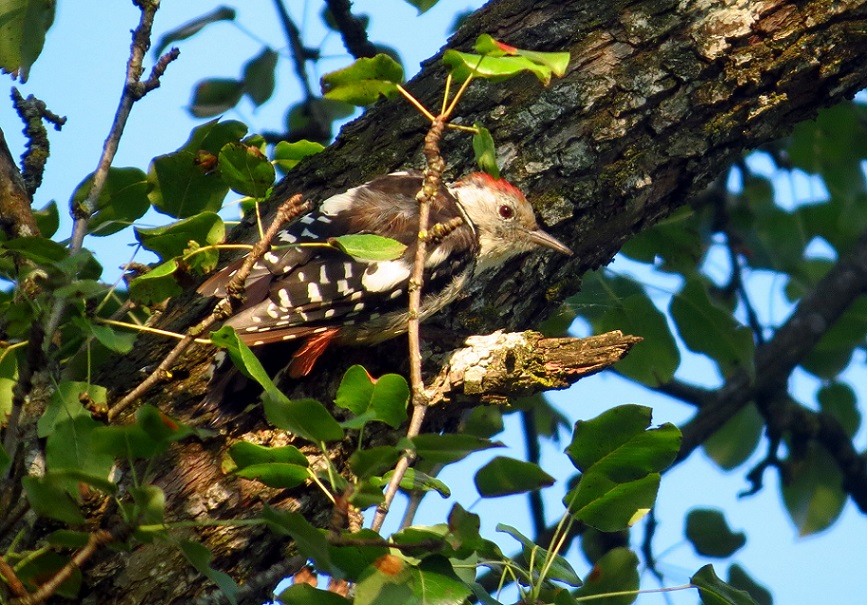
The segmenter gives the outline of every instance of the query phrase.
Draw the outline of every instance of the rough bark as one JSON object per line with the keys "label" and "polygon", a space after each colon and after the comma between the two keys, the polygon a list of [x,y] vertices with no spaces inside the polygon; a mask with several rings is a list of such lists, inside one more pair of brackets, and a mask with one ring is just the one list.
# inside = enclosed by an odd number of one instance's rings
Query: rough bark
{"label": "rough bark", "polygon": [[[544,89],[528,75],[503,84],[475,83],[460,108],[465,121],[486,124],[497,142],[504,174],[525,190],[548,229],[577,251],[572,259],[538,255],[515,262],[471,289],[470,293],[438,318],[435,325],[457,336],[524,327],[540,320],[578,288],[581,273],[607,263],[629,237],[682,205],[740,154],[787,133],[795,122],[811,118],[819,108],[849,97],[867,84],[867,8],[865,2],[719,1],[676,2],[671,0],[605,2],[502,0],[490,4],[473,16],[448,45],[465,49],[483,31],[518,47],[572,52],[569,74]],[[301,511],[314,523],[326,524],[331,509],[315,489],[267,490],[222,473],[220,460],[229,441],[240,438],[274,445],[288,438],[266,431],[256,409],[234,417],[218,437],[176,447],[161,463],[156,483],[165,491],[170,519],[244,518],[253,515],[265,504]],[[277,188],[276,199],[300,192],[315,200],[389,170],[420,164],[420,147],[426,124],[404,101],[381,102],[362,119],[345,128],[337,142],[325,152],[302,164]],[[211,590],[170,545],[158,542],[124,553],[102,553],[85,570],[89,602],[185,603]],[[197,535],[215,553],[215,564],[242,581],[253,579],[287,555],[285,540],[261,528],[208,528]],[[328,401],[346,365],[362,360],[373,373],[400,370],[406,352],[402,340],[365,351],[344,351],[326,356],[317,374],[290,386],[289,396],[302,394]],[[202,348],[187,355],[175,377],[145,399],[171,414],[189,419],[204,388],[202,375],[210,354]],[[169,345],[144,337],[135,353],[111,367],[111,386],[120,394],[140,377],[139,368],[156,363]],[[408,88],[430,106],[435,106],[445,75],[435,57]],[[442,145],[451,171],[458,174],[472,168],[469,138],[454,133]],[[191,324],[207,306],[190,295],[171,306],[162,323],[177,328]],[[337,444],[329,455],[339,466],[346,455],[346,444]],[[250,241],[252,229],[236,236]]]}

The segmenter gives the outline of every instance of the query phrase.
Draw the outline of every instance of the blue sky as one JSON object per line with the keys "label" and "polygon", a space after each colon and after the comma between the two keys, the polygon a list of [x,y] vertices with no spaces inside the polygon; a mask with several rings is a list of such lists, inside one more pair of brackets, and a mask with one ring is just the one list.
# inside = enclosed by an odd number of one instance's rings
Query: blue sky
{"label": "blue sky", "polygon": [[[800,540],[781,507],[774,473],[767,474],[765,490],[756,496],[738,500],[737,493],[748,487],[743,476],[751,463],[728,474],[717,470],[699,453],[664,477],[658,500],[659,530],[654,544],[668,585],[683,584],[706,560],[696,557],[682,535],[685,511],[697,506],[722,508],[732,528],[747,532],[748,544],[732,558],[774,591],[776,603],[856,603],[863,600],[866,556],[867,521],[850,502],[837,524],[824,534]],[[49,32],[45,49],[22,92],[40,97],[52,111],[70,118],[62,132],[51,134],[52,152],[44,183],[37,195],[37,207],[56,199],[63,214],[74,187],[95,167],[119,98],[130,41],[129,31],[139,20],[132,2],[73,2],[60,0],[54,28]],[[160,87],[135,106],[114,166],[134,166],[146,170],[150,158],[178,147],[197,123],[185,110],[193,83],[206,76],[239,76],[243,63],[261,50],[261,45],[231,24],[220,23],[181,45],[181,56],[165,74]],[[409,74],[416,72],[418,63],[443,45],[455,12],[480,4],[462,0],[444,0],[427,14],[417,18],[415,9],[399,0],[359,0],[355,10],[372,14],[371,37],[400,49]],[[569,391],[552,394],[551,399],[570,419],[589,418],[618,403],[639,403],[653,406],[655,422],[684,422],[693,411],[607,374],[582,381]],[[274,128],[282,122],[285,106],[297,98],[297,86],[288,61],[281,61],[275,101],[256,111],[249,104],[228,115],[258,128]],[[270,2],[263,0],[239,1],[238,21],[280,50],[284,40]],[[433,496],[423,505],[421,521],[438,522],[456,499],[469,508],[477,499],[466,467],[446,471],[442,477],[456,493],[448,502]],[[483,529],[490,537],[497,522],[507,522],[531,534],[527,515],[506,518],[501,511],[525,511],[525,499],[514,497],[475,503],[472,510],[482,515]],[[164,1],[155,27],[157,35],[214,8],[211,0]],[[132,253],[133,234],[124,232],[118,239],[88,239],[86,245],[96,250],[111,277]],[[318,24],[318,2],[305,18],[300,1],[289,3],[310,44],[315,45],[327,35]],[[8,103],[0,103],[0,122],[15,156],[22,152],[21,124]],[[543,466],[552,475],[565,478],[573,471],[561,451],[565,443],[545,446]],[[697,602],[694,591],[669,595],[644,595],[637,601],[643,605]],[[325,50],[335,58],[322,64],[324,71],[344,65],[347,59],[337,36],[331,35]],[[706,376],[707,384],[717,380],[713,370],[699,358],[689,357],[684,369]],[[522,443],[516,422],[511,422],[504,438],[520,457]],[[559,487],[546,491],[546,502],[553,522],[563,491]],[[806,400],[818,385],[800,374],[793,379]],[[759,309],[780,316],[780,300],[766,295]],[[584,558],[573,550],[567,553],[580,574],[587,572]],[[485,453],[470,458],[471,472],[485,461]],[[867,385],[863,371],[850,377],[853,384]],[[661,285],[660,303],[665,305],[665,289],[676,290],[676,284]],[[715,562],[718,574],[724,576],[728,562]],[[507,537],[500,541],[509,553],[514,546]],[[614,270],[630,270],[627,264],[617,260]],[[152,214],[146,220],[157,222],[163,217]],[[69,232],[69,221],[61,229],[61,236]],[[864,444],[863,428],[855,443]],[[752,285],[765,287],[758,275]],[[633,533],[640,539],[640,526]]]}

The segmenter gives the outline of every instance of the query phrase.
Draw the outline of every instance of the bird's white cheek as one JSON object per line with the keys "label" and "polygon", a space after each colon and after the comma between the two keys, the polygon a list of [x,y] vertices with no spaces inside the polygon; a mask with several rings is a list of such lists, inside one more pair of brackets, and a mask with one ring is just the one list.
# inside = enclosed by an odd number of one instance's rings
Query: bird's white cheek
{"label": "bird's white cheek", "polygon": [[392,290],[409,279],[411,272],[411,267],[405,262],[401,260],[381,262],[372,264],[366,269],[362,279],[362,284],[365,290],[372,292],[384,292]]}

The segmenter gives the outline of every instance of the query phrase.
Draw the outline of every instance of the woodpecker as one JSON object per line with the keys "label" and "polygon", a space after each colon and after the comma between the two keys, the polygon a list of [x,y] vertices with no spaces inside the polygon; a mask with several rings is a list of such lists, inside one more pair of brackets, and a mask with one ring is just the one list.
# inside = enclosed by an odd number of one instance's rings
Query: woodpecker
{"label": "woodpecker", "polygon": [[[356,346],[374,344],[397,336],[407,331],[408,307],[408,287],[418,240],[419,204],[416,197],[424,181],[420,172],[395,172],[326,199],[315,211],[298,219],[279,232],[274,241],[275,250],[264,255],[253,268],[245,283],[246,298],[240,310],[224,323],[234,328],[242,342],[252,347],[286,341],[301,342],[289,365],[289,376],[298,377],[308,374],[329,344]],[[422,321],[455,300],[470,280],[486,270],[496,268],[511,257],[542,247],[570,255],[572,250],[538,227],[532,208],[520,190],[503,179],[496,179],[484,173],[473,173],[440,188],[431,205],[430,226],[441,224],[453,227],[443,238],[429,243],[426,255],[420,315]],[[391,238],[408,246],[402,256],[395,260],[374,262],[355,259],[334,248],[296,246],[345,234],[371,233]],[[207,280],[198,290],[204,296],[225,296],[225,287],[244,259],[238,260]]]}

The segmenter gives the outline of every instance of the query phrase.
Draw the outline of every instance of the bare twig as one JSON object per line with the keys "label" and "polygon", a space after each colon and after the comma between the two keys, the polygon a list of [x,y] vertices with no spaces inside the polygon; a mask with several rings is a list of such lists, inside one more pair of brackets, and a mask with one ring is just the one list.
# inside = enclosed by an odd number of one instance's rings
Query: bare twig
{"label": "bare twig", "polygon": [[24,597],[28,595],[26,588],[17,576],[14,569],[0,556],[0,575],[15,595],[19,597]]}
{"label": "bare twig", "polygon": [[60,585],[68,579],[75,570],[79,568],[95,553],[98,548],[115,540],[115,536],[107,530],[97,530],[89,536],[88,543],[75,554],[69,562],[65,565],[49,580],[40,586],[36,592],[11,600],[9,605],[36,605],[43,602],[53,595]]}
{"label": "bare twig", "polygon": [[354,58],[372,57],[377,54],[376,48],[368,39],[367,32],[362,21],[352,14],[350,0],[325,0],[327,5],[341,34],[345,48]]}
{"label": "bare twig", "polygon": [[309,100],[315,96],[310,85],[306,67],[306,60],[316,57],[316,51],[306,48],[303,43],[300,31],[292,19],[284,5],[282,0],[274,0],[275,7],[292,51],[292,59],[295,72],[298,79],[304,91],[305,99]]}
{"label": "bare twig", "polygon": [[111,407],[108,416],[110,421],[115,419],[131,404],[137,400],[155,384],[163,378],[181,354],[206,330],[216,323],[230,316],[238,303],[243,297],[244,284],[253,266],[270,247],[270,243],[284,223],[309,210],[309,203],[302,203],[301,194],[296,194],[280,206],[273,221],[261,240],[257,243],[246,257],[241,267],[226,286],[227,296],[218,302],[212,312],[198,324],[188,329],[186,335],[169,353],[152,373],[134,389]]}
{"label": "bare twig", "polygon": [[104,144],[103,152],[99,160],[88,195],[82,203],[71,209],[74,221],[70,249],[73,254],[81,249],[89,220],[104,187],[123,132],[129,117],[133,104],[158,85],[159,76],[164,72],[167,64],[177,56],[177,50],[171,51],[168,57],[162,57],[154,68],[148,81],[142,83],[143,61],[151,42],[151,33],[155,14],[160,5],[160,0],[142,0],[135,3],[141,10],[140,22],[133,32],[130,56],[127,65],[126,82],[112,126]]}
{"label": "bare twig", "polygon": [[[139,24],[133,31],[131,49],[126,72],[126,81],[112,125],[104,144],[103,150],[92,178],[91,186],[84,200],[70,208],[73,219],[73,225],[69,248],[71,253],[75,254],[81,250],[91,217],[104,187],[122,135],[129,117],[133,104],[150,91],[159,86],[159,78],[164,72],[168,64],[178,56],[179,52],[175,48],[159,59],[147,81],[142,83],[143,61],[151,42],[151,33],[155,14],[160,5],[160,0],[137,0],[133,3],[140,8],[141,14]],[[48,320],[47,333],[53,333],[60,323],[66,304],[64,299],[59,297]]]}
{"label": "bare twig", "polygon": [[[433,122],[426,136],[423,150],[426,160],[422,189],[417,196],[419,203],[419,220],[417,245],[413,269],[409,282],[409,308],[408,331],[410,371],[410,382],[412,397],[412,413],[406,437],[411,439],[420,433],[428,405],[428,399],[425,389],[421,371],[420,314],[424,267],[427,249],[430,206],[439,191],[445,164],[440,153],[438,144],[446,123],[437,117]],[[381,529],[390,506],[399,488],[400,483],[414,458],[413,453],[407,451],[398,461],[385,492],[383,501],[377,509],[372,526],[373,531]]]}

